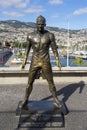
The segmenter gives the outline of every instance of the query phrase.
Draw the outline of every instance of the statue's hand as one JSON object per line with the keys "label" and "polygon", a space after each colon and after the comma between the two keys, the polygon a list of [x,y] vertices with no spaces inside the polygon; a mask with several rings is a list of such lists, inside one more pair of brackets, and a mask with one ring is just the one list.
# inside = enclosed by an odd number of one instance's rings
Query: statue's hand
{"label": "statue's hand", "polygon": [[61,67],[62,67],[60,62],[59,61],[58,66],[60,71],[61,71]]}
{"label": "statue's hand", "polygon": [[60,71],[61,71],[61,67],[62,67],[60,62],[58,61],[60,60],[56,60],[56,62],[58,66]]}
{"label": "statue's hand", "polygon": [[21,65],[21,69],[24,69],[25,67],[26,61],[24,60]]}

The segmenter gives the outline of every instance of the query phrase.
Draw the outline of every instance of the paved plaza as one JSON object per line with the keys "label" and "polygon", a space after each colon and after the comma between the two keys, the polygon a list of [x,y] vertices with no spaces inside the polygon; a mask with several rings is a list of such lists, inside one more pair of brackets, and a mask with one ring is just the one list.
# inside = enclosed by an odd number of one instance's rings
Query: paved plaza
{"label": "paved plaza", "polygon": [[[71,78],[67,77],[67,78],[60,77],[58,81],[58,77],[54,77],[55,84],[57,89],[57,94],[59,98],[59,99],[64,101],[69,111],[70,112],[66,115],[65,116],[65,127],[59,128],[20,128],[20,130],[87,130],[87,78],[85,77],[79,77],[81,78],[75,77]],[[17,126],[19,118],[16,114],[15,112],[18,104],[20,100],[21,100],[24,98],[26,83],[24,82],[16,83],[18,82],[13,83],[9,82],[11,80],[8,80],[8,84],[4,84],[4,79],[2,84],[1,82],[0,85],[0,130],[15,130]],[[30,97],[30,100],[37,100],[35,101],[42,100],[52,100],[52,97],[49,91],[49,88],[47,83],[45,80],[39,79],[34,82],[34,85],[33,90]]]}

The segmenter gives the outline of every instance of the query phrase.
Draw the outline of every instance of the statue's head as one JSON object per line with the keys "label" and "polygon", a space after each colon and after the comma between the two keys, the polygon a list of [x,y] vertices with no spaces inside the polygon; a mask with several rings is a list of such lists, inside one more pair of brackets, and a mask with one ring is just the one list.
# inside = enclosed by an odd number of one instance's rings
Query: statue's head
{"label": "statue's head", "polygon": [[36,20],[36,24],[41,23],[45,25],[46,25],[46,19],[41,15],[39,16],[38,16]]}
{"label": "statue's head", "polygon": [[36,22],[37,31],[41,32],[42,34],[44,32],[44,28],[46,25],[46,21],[44,17],[40,15],[41,16],[37,17]]}

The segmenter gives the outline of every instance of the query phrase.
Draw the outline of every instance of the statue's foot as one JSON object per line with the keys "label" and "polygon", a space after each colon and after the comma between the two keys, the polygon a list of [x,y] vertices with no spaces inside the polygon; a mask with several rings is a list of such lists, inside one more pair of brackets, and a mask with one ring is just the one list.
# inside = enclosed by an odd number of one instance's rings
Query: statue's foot
{"label": "statue's foot", "polygon": [[54,102],[54,105],[59,109],[63,108],[62,107],[61,103],[59,102]]}
{"label": "statue's foot", "polygon": [[26,111],[30,109],[29,108],[28,105],[24,105],[26,106],[22,106],[21,109],[26,110]]}
{"label": "statue's foot", "polygon": [[19,107],[24,110],[28,110],[29,108],[28,107],[28,103],[25,101],[23,101],[20,105]]}

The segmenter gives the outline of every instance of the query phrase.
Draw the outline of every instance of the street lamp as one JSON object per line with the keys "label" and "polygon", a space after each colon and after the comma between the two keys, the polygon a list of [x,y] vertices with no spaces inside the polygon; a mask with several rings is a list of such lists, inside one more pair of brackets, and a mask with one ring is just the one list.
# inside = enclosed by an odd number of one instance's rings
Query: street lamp
{"label": "street lamp", "polygon": [[67,16],[68,23],[68,27],[67,38],[67,67],[69,67],[69,44],[70,46],[69,41],[69,20]]}

